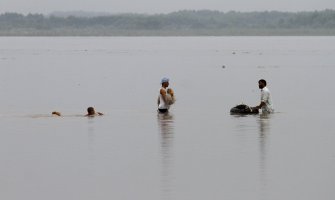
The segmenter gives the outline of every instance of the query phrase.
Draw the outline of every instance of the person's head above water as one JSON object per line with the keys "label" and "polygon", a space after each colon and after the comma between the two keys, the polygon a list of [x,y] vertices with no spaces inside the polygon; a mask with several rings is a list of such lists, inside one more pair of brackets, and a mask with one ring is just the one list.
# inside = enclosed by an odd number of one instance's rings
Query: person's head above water
{"label": "person's head above water", "polygon": [[164,77],[164,78],[161,79],[161,83],[162,87],[168,88],[167,87],[169,86],[169,78]]}
{"label": "person's head above water", "polygon": [[94,115],[95,113],[95,111],[93,107],[88,107],[87,110],[87,115]]}
{"label": "person's head above water", "polygon": [[52,114],[54,116],[61,116],[61,113],[57,111],[53,111]]}
{"label": "person's head above water", "polygon": [[93,107],[89,107],[87,108],[87,112],[86,116],[94,116],[99,115],[100,116],[104,114],[100,112],[96,112],[94,108]]}
{"label": "person's head above water", "polygon": [[262,88],[266,87],[267,84],[265,80],[264,79],[260,79],[258,82],[260,90],[261,89],[264,89]]}

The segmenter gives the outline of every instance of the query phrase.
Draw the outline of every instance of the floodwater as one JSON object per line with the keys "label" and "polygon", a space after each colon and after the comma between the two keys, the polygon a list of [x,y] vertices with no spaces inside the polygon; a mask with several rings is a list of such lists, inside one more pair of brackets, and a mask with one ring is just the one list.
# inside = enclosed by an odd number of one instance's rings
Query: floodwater
{"label": "floodwater", "polygon": [[[0,42],[0,127],[0,199],[13,200],[31,199],[36,200],[103,200],[107,199],[126,200],[204,200],[242,200],[298,200],[333,200],[335,196],[335,103],[334,83],[335,65],[335,37],[106,37],[102,38],[90,37],[1,37]],[[260,94],[257,81],[262,78],[266,79],[271,92],[276,113],[269,115],[255,115],[249,116],[229,115],[230,108],[241,102],[255,107],[259,102]],[[160,85],[160,79],[165,76],[171,79],[170,85],[175,91],[177,101],[168,115],[158,115],[156,111],[156,101]],[[87,118],[83,116],[90,105],[106,115],[101,117]],[[64,117],[51,117],[51,111],[60,111]]]}

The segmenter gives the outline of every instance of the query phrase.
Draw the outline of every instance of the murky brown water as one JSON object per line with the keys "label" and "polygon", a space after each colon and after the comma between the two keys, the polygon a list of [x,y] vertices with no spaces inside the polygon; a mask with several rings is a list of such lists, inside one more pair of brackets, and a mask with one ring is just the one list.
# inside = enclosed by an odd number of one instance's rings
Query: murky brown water
{"label": "murky brown water", "polygon": [[[335,37],[239,37],[113,38],[4,38],[0,39],[0,85],[1,97],[0,126],[0,198],[9,200],[28,199],[79,199],[84,200],[99,199],[181,199],[229,199],[280,200],[313,199],[331,200],[335,198],[335,150],[334,99],[333,84],[335,69]],[[272,115],[235,116],[229,114],[230,108],[242,102],[252,106],[257,105],[260,97],[257,81],[261,78],[266,79],[273,96],[276,113]],[[169,76],[178,100],[168,115],[159,115],[156,111],[156,99],[162,76]],[[102,117],[88,118],[82,117],[88,106],[93,106],[99,111],[106,114]],[[54,109],[63,113],[64,117],[49,117]]]}

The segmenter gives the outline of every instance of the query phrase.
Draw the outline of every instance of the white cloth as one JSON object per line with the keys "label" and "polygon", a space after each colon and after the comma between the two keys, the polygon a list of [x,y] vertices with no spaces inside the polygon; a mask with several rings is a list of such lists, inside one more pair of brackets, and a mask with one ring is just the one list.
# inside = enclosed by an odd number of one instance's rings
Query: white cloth
{"label": "white cloth", "polygon": [[274,112],[273,103],[272,105],[271,95],[269,89],[267,87],[263,87],[265,88],[261,89],[261,102],[264,102],[265,104],[262,108],[262,112],[265,113],[272,113]]}

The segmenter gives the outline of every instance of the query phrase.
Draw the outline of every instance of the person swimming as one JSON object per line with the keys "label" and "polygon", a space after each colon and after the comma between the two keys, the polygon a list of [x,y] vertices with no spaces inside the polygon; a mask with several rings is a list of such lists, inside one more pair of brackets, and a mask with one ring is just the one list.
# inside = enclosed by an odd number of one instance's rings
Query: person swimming
{"label": "person swimming", "polygon": [[57,111],[53,111],[52,114],[52,116],[61,116],[61,113]]}
{"label": "person swimming", "polygon": [[87,110],[87,114],[84,116],[91,117],[96,116],[100,116],[104,114],[100,112],[96,112],[94,108],[92,107],[88,107]]}

